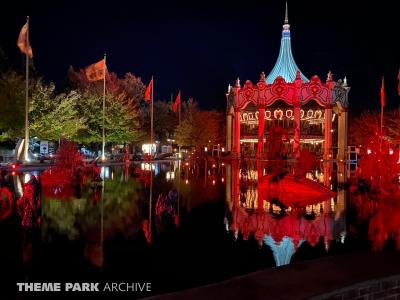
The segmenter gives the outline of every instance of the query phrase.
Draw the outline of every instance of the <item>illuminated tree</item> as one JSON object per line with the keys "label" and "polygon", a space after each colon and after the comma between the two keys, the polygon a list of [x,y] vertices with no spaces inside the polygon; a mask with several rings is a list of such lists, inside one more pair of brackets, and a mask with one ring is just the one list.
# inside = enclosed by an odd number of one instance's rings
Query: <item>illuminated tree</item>
{"label": "illuminated tree", "polygon": [[[105,120],[106,138],[107,142],[116,143],[128,143],[137,141],[144,135],[141,129],[139,105],[143,98],[144,86],[140,79],[128,72],[123,79],[118,79],[115,73],[109,73],[106,78],[106,107]],[[102,129],[103,115],[102,111],[103,95],[103,81],[91,82],[88,81],[83,71],[74,71],[71,67],[68,73],[72,86],[78,89],[82,95],[82,98],[77,105],[78,112],[86,121],[86,128],[82,128],[78,133],[78,140],[84,143],[102,142]]]}
{"label": "illuminated tree", "polygon": [[56,94],[55,90],[55,86],[52,82],[48,85],[44,84],[40,79],[32,84],[32,93],[29,118],[30,120],[30,125],[31,135],[39,137],[40,139],[53,140],[57,140],[62,137],[71,140],[77,140],[78,136],[78,132],[86,128],[86,119],[80,115],[75,106],[82,100],[82,96],[76,91],[72,91],[65,93]]}
{"label": "illuminated tree", "polygon": [[198,146],[210,144],[215,144],[221,141],[222,119],[221,114],[215,111],[208,111],[200,110],[196,102],[190,99],[183,107],[183,120],[180,126],[178,125],[174,134],[176,142],[182,146]]}
{"label": "illuminated tree", "polygon": [[[367,111],[358,116],[350,119],[349,138],[349,145],[361,146],[365,147],[375,135],[379,134],[380,128],[380,112],[373,112]],[[384,130],[385,138],[390,142],[400,139],[400,126],[399,111],[389,111],[384,113]]]}
{"label": "illuminated tree", "polygon": [[24,78],[15,72],[13,71],[8,71],[0,74],[0,141],[7,140],[14,140],[23,135],[23,128],[25,120],[25,87]]}
{"label": "illuminated tree", "polygon": [[[166,142],[167,138],[172,138],[175,128],[178,123],[178,113],[174,113],[171,108],[171,104],[160,100],[154,102],[154,134],[155,140],[162,142]],[[143,130],[145,134],[142,141],[150,142],[150,109],[150,103],[144,105],[141,109],[141,121]]]}

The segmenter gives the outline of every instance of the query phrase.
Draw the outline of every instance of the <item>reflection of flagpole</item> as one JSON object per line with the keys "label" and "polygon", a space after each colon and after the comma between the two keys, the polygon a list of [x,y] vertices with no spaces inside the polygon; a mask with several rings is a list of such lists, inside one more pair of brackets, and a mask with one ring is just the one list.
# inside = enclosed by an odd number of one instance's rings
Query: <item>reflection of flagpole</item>
{"label": "reflection of flagpole", "polygon": [[153,113],[154,109],[154,84],[153,75],[151,81],[152,82],[151,91],[151,138],[150,155],[150,159],[152,159],[152,148],[154,141],[154,127],[153,129],[154,123],[153,125],[154,121]]}
{"label": "reflection of flagpole", "polygon": [[[25,97],[26,95],[25,104],[25,129],[24,150],[24,160],[25,162],[29,161],[28,151],[29,145],[29,120],[28,116],[29,112],[29,94],[28,96],[29,90],[29,60],[28,51],[25,52],[26,56],[26,76]],[[27,22],[26,45],[29,45],[29,16],[27,16]]]}
{"label": "reflection of flagpole", "polygon": [[106,54],[104,54],[104,60],[103,79],[103,104],[102,123],[102,159],[104,162],[105,158],[105,107],[106,89]]}
{"label": "reflection of flagpole", "polygon": [[[180,90],[178,96],[179,94],[179,128],[181,125],[181,97],[180,92],[181,94]],[[180,159],[180,154],[181,146],[179,143],[178,149],[179,147],[178,151],[179,155],[178,154],[178,159]]]}
{"label": "reflection of flagpole", "polygon": [[153,182],[152,161],[152,148],[154,140],[154,130],[153,126],[154,118],[153,120],[154,100],[154,79],[152,75],[151,84],[152,82],[151,91],[151,132],[150,153],[150,183],[149,204],[149,233],[151,237],[152,231],[152,191]]}
{"label": "reflection of flagpole", "polygon": [[[104,202],[105,184],[105,178],[104,174],[106,173],[103,173],[103,179],[101,195],[101,247],[103,247],[104,233]],[[104,167],[103,168],[102,166],[103,170],[105,170]]]}
{"label": "reflection of flagpole", "polygon": [[381,95],[381,105],[380,122],[380,153],[381,151],[382,146],[383,132],[383,112],[385,103],[384,92],[384,77],[382,77]]}
{"label": "reflection of flagpole", "polygon": [[180,209],[180,194],[181,178],[181,162],[182,161],[178,160],[178,177],[179,175],[178,180],[178,198],[177,209],[178,219],[178,223],[179,225]]}

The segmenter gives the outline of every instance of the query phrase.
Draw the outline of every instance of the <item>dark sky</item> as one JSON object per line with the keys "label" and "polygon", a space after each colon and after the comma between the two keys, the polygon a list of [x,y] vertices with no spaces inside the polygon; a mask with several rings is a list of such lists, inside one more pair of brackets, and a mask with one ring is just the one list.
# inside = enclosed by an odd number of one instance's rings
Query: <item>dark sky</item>
{"label": "dark sky", "polygon": [[[181,89],[183,98],[194,97],[205,108],[221,108],[225,106],[225,93],[228,83],[233,83],[238,75],[243,83],[246,78],[257,82],[261,70],[268,74],[277,59],[279,49],[285,2],[281,0],[277,1],[160,1],[78,1],[3,1],[0,14],[0,46],[12,62],[18,67],[22,67],[22,57],[15,45],[20,28],[24,24],[26,14],[31,16],[31,42],[34,53],[34,62],[39,74],[49,81],[54,81],[60,86],[65,78],[69,64],[81,68],[102,58],[103,53],[107,52],[108,68],[122,76],[125,72],[131,72],[140,77],[147,83],[151,75],[155,75],[155,98],[169,99],[171,93]],[[332,70],[335,80],[346,75],[351,86],[350,99],[351,110],[378,109],[379,105],[380,77],[385,76],[388,108],[398,107],[400,100],[396,95],[397,75],[400,64],[400,31],[398,11],[394,1],[300,1],[288,0],[292,39],[292,48],[297,64],[306,76],[318,75],[325,81],[328,70]]]}

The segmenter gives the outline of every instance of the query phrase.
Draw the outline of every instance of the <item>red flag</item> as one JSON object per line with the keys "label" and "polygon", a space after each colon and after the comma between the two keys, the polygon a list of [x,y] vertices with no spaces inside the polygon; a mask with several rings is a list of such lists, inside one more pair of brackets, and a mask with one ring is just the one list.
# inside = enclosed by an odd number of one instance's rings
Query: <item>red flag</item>
{"label": "red flag", "polygon": [[398,81],[398,94],[400,97],[400,69],[399,67],[398,79],[397,77]]}
{"label": "red flag", "polygon": [[28,33],[29,29],[28,28],[28,22],[26,22],[26,23],[22,28],[19,35],[17,43],[17,45],[22,53],[26,54],[28,57],[32,58],[33,56],[32,49],[29,42]]}
{"label": "red flag", "polygon": [[173,111],[176,112],[181,102],[181,97],[180,90],[179,92],[174,103],[172,107]]}
{"label": "red flag", "polygon": [[85,68],[85,74],[87,78],[90,82],[98,81],[99,80],[103,80],[105,76],[106,68],[105,59],[102,59],[102,60],[89,66]]}
{"label": "red flag", "polygon": [[385,105],[385,99],[384,84],[384,78],[382,78],[382,82],[380,94],[381,94],[381,107],[384,107]]}
{"label": "red flag", "polygon": [[153,80],[152,78],[149,84],[146,89],[145,93],[145,97],[144,97],[146,101],[150,101],[151,99],[151,92],[153,88]]}

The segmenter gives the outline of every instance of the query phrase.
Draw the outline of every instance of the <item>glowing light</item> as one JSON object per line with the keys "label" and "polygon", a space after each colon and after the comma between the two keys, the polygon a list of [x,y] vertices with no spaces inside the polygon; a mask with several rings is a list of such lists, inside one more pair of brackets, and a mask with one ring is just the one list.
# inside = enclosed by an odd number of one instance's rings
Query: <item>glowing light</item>
{"label": "glowing light", "polygon": [[12,171],[12,176],[15,176],[16,174],[16,172],[14,171]]}
{"label": "glowing light", "polygon": [[222,182],[224,182],[224,178],[222,176],[221,181]]}
{"label": "glowing light", "polygon": [[188,184],[189,182],[189,180],[187,178],[185,181],[185,184]]}
{"label": "glowing light", "polygon": [[30,179],[30,175],[29,174],[25,174],[24,177],[24,183],[26,184]]}
{"label": "glowing light", "polygon": [[170,171],[166,172],[166,179],[167,181],[174,180],[175,178],[175,173],[173,171]]}
{"label": "glowing light", "polygon": [[389,154],[392,155],[393,155],[394,152],[393,149],[389,149]]}
{"label": "glowing light", "polygon": [[221,149],[222,152],[225,152],[225,148],[223,146]]}
{"label": "glowing light", "polygon": [[185,166],[189,166],[189,163],[187,162],[186,161]]}
{"label": "glowing light", "polygon": [[215,168],[216,168],[216,164],[213,164],[212,167]]}
{"label": "glowing light", "polygon": [[367,149],[367,153],[368,155],[372,153],[371,149]]}
{"label": "glowing light", "polygon": [[144,154],[148,154],[155,153],[156,151],[156,144],[143,144],[142,146],[142,150]]}
{"label": "glowing light", "polygon": [[224,166],[225,164],[224,165],[223,161],[221,165]]}
{"label": "glowing light", "polygon": [[212,184],[215,185],[216,181],[214,180],[212,180]]}
{"label": "glowing light", "polygon": [[207,146],[206,148],[205,146],[204,151],[207,152],[208,150]]}

